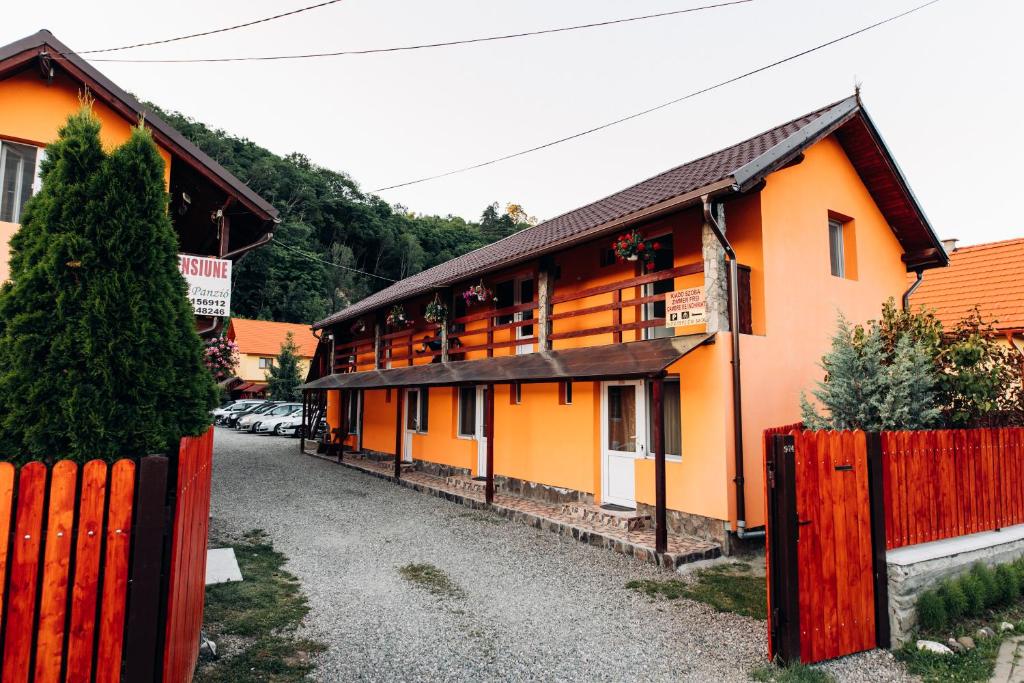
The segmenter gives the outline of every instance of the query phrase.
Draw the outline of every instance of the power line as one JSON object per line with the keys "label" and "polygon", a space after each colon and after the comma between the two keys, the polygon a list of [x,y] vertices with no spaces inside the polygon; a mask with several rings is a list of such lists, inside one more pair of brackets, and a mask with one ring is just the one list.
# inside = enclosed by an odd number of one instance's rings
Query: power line
{"label": "power line", "polygon": [[288,60],[398,52],[497,41],[601,27],[683,14],[753,2],[753,0],[731,0],[727,2],[652,14],[570,26],[516,33],[474,38],[422,44],[355,50],[271,56],[253,56],[210,58],[173,58],[155,59],[105,58],[90,60],[97,62],[156,63],[201,63],[224,62]]}
{"label": "power line", "polygon": [[573,134],[486,161],[413,180],[377,188],[371,192],[381,192],[430,181],[481,168],[519,157],[594,133],[646,115],[746,78],[794,60],[848,39],[916,12],[936,3],[941,0],[928,0],[930,1],[810,48],[671,100]]}
{"label": "power line", "polygon": [[278,241],[273,241],[269,244],[280,247],[295,253],[309,260],[315,261],[341,269],[363,275],[383,280],[394,283],[396,280],[332,262],[320,258],[296,248],[284,244]]}
{"label": "power line", "polygon": [[326,0],[326,1],[272,16],[262,18],[231,26],[170,38],[115,47],[82,51],[78,54],[90,54],[111,52],[169,43],[231,31],[283,18],[337,3],[343,0]]}

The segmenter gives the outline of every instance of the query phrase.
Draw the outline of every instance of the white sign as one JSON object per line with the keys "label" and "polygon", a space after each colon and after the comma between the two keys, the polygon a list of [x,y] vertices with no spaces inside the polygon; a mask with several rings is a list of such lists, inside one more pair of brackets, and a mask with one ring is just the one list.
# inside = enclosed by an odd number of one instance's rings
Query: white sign
{"label": "white sign", "polygon": [[230,309],[231,287],[231,267],[233,263],[229,260],[179,254],[179,268],[188,286],[187,294],[196,316],[205,316],[228,317]]}
{"label": "white sign", "polygon": [[706,324],[706,303],[704,287],[700,286],[667,293],[665,301],[666,305],[666,326],[672,328],[685,326]]}

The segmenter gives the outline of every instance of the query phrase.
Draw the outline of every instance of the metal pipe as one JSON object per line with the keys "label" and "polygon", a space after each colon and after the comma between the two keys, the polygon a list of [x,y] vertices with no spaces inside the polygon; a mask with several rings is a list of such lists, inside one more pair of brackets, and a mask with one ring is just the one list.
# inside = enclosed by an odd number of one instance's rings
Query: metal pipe
{"label": "metal pipe", "polygon": [[737,535],[740,539],[764,537],[764,531],[751,532],[746,530],[744,460],[742,425],[741,362],[739,326],[738,279],[738,264],[736,254],[719,223],[713,215],[710,195],[706,194],[701,197],[705,222],[713,232],[729,259],[729,325],[731,334],[732,370],[733,435],[734,443],[737,528]]}
{"label": "metal pipe", "polygon": [[651,381],[652,393],[652,403],[654,434],[653,439],[655,462],[656,507],[655,518],[655,546],[657,554],[667,553],[666,472],[664,440],[663,375],[658,375]]}
{"label": "metal pipe", "polygon": [[915,271],[916,275],[916,279],[902,295],[902,308],[904,312],[910,312],[910,298],[923,282],[923,269],[918,269]]}

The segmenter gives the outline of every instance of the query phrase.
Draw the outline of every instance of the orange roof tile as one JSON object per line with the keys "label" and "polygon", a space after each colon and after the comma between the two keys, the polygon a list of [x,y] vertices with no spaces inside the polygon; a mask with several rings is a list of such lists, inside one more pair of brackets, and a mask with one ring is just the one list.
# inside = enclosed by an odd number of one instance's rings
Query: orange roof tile
{"label": "orange roof tile", "polygon": [[951,253],[949,267],[930,270],[925,273],[922,285],[911,297],[912,308],[916,310],[920,305],[933,310],[946,328],[950,329],[966,316],[977,304],[985,321],[994,320],[999,329],[1024,329],[1024,238],[963,247]]}
{"label": "orange roof tile", "polygon": [[309,325],[236,318],[232,318],[229,326],[228,337],[237,343],[240,353],[265,356],[275,356],[279,354],[287,333],[291,332],[301,357],[310,358],[314,356],[318,342]]}

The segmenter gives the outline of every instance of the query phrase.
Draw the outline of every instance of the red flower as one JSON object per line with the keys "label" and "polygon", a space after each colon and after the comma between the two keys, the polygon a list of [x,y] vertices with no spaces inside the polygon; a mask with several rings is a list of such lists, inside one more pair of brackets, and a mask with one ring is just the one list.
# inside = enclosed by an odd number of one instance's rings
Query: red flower
{"label": "red flower", "polygon": [[646,247],[645,243],[643,242],[639,242],[637,246],[637,250],[639,251],[643,251]]}
{"label": "red flower", "polygon": [[654,270],[655,266],[656,265],[652,262],[648,262],[646,265],[646,270],[650,271]]}
{"label": "red flower", "polygon": [[661,248],[661,246],[659,242],[654,242],[652,246],[652,248],[656,251],[660,250]]}

